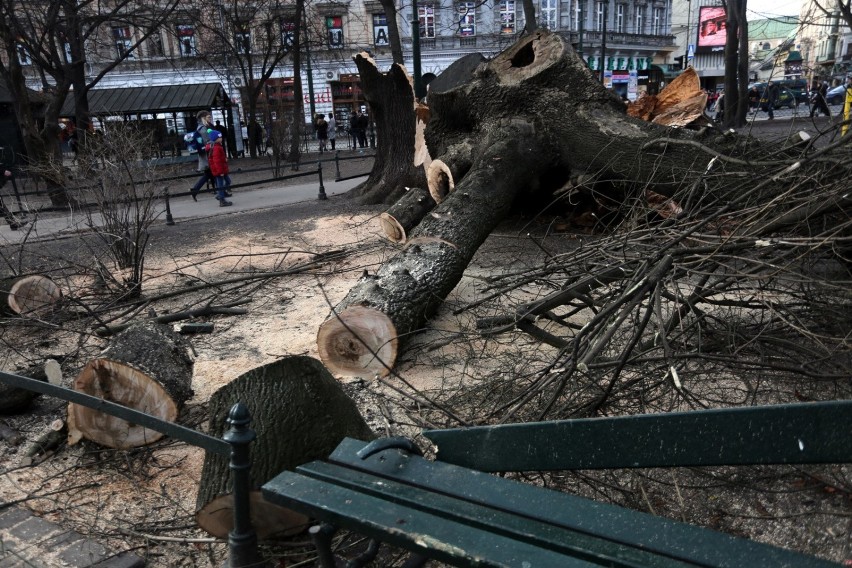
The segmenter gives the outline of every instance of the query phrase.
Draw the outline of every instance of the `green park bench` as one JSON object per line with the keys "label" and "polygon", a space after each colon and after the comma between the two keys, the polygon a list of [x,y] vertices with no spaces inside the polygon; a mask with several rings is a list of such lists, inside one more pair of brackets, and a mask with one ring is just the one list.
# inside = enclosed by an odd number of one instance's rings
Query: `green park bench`
{"label": "green park bench", "polygon": [[[829,561],[612,505],[496,476],[486,472],[727,465],[845,463],[852,461],[852,401],[843,401],[625,417],[586,419],[428,431],[423,434],[439,447],[435,462],[424,458],[412,442],[404,438],[385,438],[368,443],[346,438],[327,459],[309,463],[277,476],[262,488],[267,500],[306,514],[320,523],[311,529],[322,567],[335,566],[330,534],[341,527],[413,553],[407,566],[421,566],[429,558],[456,566],[569,567],[788,567],[835,566]],[[354,565],[362,565],[371,555],[363,555]]]}

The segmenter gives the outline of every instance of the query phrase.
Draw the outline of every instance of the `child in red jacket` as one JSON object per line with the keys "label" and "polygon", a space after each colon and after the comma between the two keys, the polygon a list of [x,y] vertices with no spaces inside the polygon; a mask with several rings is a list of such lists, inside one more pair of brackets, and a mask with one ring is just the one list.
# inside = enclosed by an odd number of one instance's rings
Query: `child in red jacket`
{"label": "child in red jacket", "polygon": [[211,173],[216,182],[217,192],[217,198],[220,204],[220,207],[231,206],[232,202],[225,200],[231,183],[226,155],[220,131],[210,130],[208,134],[209,135],[208,154],[208,160]]}

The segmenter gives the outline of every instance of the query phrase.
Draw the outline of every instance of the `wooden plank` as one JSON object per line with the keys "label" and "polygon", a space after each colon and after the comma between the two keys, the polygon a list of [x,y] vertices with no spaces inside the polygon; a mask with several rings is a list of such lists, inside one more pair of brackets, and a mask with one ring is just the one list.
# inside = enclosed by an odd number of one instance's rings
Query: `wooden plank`
{"label": "wooden plank", "polygon": [[506,538],[501,538],[480,529],[469,527],[379,498],[292,472],[284,472],[263,486],[264,497],[268,501],[298,511],[311,517],[423,555],[456,566],[469,567],[547,567],[588,568],[601,565],[578,559],[570,559],[556,552]]}
{"label": "wooden plank", "polygon": [[554,470],[764,464],[845,463],[852,460],[852,401],[829,402],[728,409],[652,415],[585,419],[427,431],[422,434],[438,446],[438,460],[483,471],[549,471]]}
{"label": "wooden plank", "polygon": [[533,520],[542,521],[653,553],[702,566],[768,568],[828,567],[834,564],[796,552],[737,538],[715,531],[650,515],[603,503],[502,478],[450,464],[429,461],[397,450],[386,450],[361,461],[355,453],[365,446],[365,442],[346,438],[329,457],[329,461],[399,481],[428,488],[437,493],[491,506]]}

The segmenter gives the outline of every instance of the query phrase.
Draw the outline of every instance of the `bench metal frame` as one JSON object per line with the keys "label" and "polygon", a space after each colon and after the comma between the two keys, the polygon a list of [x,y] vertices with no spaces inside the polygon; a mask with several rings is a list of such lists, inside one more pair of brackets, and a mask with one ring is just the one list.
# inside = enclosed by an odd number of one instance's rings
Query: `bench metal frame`
{"label": "bench metal frame", "polygon": [[369,444],[346,438],[328,459],[303,465],[294,472],[284,472],[262,487],[267,500],[302,512],[324,524],[314,532],[324,566],[334,566],[328,535],[330,527],[344,528],[416,553],[412,566],[427,557],[458,566],[567,567],[571,566],[736,567],[813,567],[835,565],[803,554],[730,536],[723,533],[490,475],[481,471],[534,471],[587,468],[784,463],[839,463],[852,461],[852,401],[615,418],[590,419],[423,432],[439,445],[438,461],[429,461],[417,455],[411,441],[382,439]]}

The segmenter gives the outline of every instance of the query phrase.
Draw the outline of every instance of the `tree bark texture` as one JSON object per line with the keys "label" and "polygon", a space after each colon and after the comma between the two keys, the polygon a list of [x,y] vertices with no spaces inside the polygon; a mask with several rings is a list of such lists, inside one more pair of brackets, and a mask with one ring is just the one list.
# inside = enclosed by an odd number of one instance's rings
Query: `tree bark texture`
{"label": "tree bark texture", "polygon": [[11,315],[24,315],[35,316],[48,310],[56,305],[62,298],[62,291],[50,278],[40,275],[29,275],[23,277],[8,279],[0,282],[0,313]]}
{"label": "tree bark texture", "polygon": [[[458,282],[476,250],[509,211],[520,192],[527,196],[561,187],[572,175],[589,174],[635,192],[649,188],[668,196],[693,172],[704,168],[711,157],[686,146],[649,143],[662,138],[696,139],[695,132],[668,129],[626,116],[625,104],[600,84],[577,54],[557,36],[542,29],[523,39],[487,63],[480,64],[472,57],[461,58],[430,84],[429,102],[431,114],[424,136],[433,160],[446,160],[454,182],[454,191],[413,230],[406,248],[383,265],[376,274],[363,277],[321,326],[318,335],[319,355],[331,372],[352,375],[386,375],[393,368],[404,338],[420,329]],[[470,169],[464,164],[465,146],[472,147]]]}
{"label": "tree bark texture", "polygon": [[[26,411],[33,400],[41,394],[29,390],[0,384],[0,414],[14,414]],[[34,364],[16,371],[16,374],[45,382],[51,382],[51,384],[59,384],[61,377],[61,370],[55,360],[50,359],[46,364]]]}
{"label": "tree bark texture", "polygon": [[[252,521],[261,539],[300,532],[307,521],[305,517],[265,501],[258,488],[283,471],[313,460],[327,457],[345,436],[369,441],[374,435],[362,417],[354,403],[320,362],[310,357],[293,356],[287,357],[247,372],[217,391],[210,399],[210,435],[221,436],[229,429],[226,420],[230,409],[237,401],[246,404],[252,415],[251,426],[258,436],[251,445],[252,509]],[[202,472],[196,502],[198,523],[205,530],[218,537],[226,537],[232,522],[231,473],[227,458],[207,452]]]}
{"label": "tree bark texture", "polygon": [[367,180],[351,191],[364,203],[393,203],[401,197],[407,187],[425,187],[424,171],[414,166],[414,145],[416,121],[414,112],[415,100],[410,78],[402,65],[394,63],[385,74],[379,71],[374,60],[363,51],[354,57],[360,75],[361,83],[377,132],[377,147],[373,168]]}
{"label": "tree bark texture", "polygon": [[383,232],[388,239],[394,242],[403,243],[407,240],[408,233],[436,206],[435,201],[426,189],[417,187],[408,189],[400,200],[385,212],[380,215],[380,221]]}
{"label": "tree bark texture", "polygon": [[[86,365],[75,380],[74,389],[147,413],[168,421],[175,421],[182,405],[192,397],[191,382],[193,364],[188,353],[188,341],[163,324],[147,322],[134,325],[115,337],[105,350]],[[152,443],[162,438],[163,434],[97,411],[71,403],[68,408],[69,443],[74,444],[82,437],[112,448],[132,448]]]}

